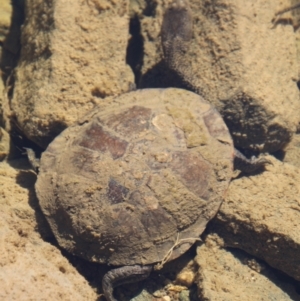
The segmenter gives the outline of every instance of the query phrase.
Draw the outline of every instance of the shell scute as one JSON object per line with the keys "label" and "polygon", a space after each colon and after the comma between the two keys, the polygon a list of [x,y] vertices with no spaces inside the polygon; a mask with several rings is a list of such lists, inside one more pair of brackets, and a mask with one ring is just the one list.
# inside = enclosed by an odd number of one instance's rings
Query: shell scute
{"label": "shell scute", "polygon": [[86,129],[85,134],[81,139],[81,140],[76,143],[80,146],[93,150],[103,152],[109,152],[113,158],[113,159],[117,159],[123,156],[126,151],[128,144],[128,142],[120,138],[115,136],[109,132],[104,130],[100,124],[94,122]]}

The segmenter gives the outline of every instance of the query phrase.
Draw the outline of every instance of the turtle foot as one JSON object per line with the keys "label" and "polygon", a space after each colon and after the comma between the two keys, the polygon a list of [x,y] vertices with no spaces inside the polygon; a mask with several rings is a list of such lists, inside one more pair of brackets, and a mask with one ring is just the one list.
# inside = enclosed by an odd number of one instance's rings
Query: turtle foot
{"label": "turtle foot", "polygon": [[32,168],[35,172],[38,172],[40,164],[40,159],[37,158],[34,151],[32,150],[34,149],[23,147],[25,149],[28,159],[29,162]]}
{"label": "turtle foot", "polygon": [[144,280],[149,276],[153,268],[152,266],[147,266],[135,265],[133,266],[125,266],[118,268],[113,269],[106,273],[103,278],[102,283],[103,292],[105,296],[107,301],[117,301],[113,296],[113,289],[118,286],[126,283],[130,283]]}
{"label": "turtle foot", "polygon": [[246,173],[251,173],[257,171],[262,168],[267,164],[272,164],[272,162],[264,157],[258,158],[254,156],[249,159],[244,156],[241,152],[236,149],[235,148],[234,157],[234,169],[238,169]]}

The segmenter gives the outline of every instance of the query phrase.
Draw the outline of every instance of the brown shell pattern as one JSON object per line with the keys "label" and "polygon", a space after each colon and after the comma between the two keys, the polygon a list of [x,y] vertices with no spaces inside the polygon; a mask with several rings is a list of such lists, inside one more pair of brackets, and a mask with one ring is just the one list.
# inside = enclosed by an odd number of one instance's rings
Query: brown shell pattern
{"label": "brown shell pattern", "polygon": [[161,261],[177,239],[185,240],[173,253],[171,258],[176,258],[186,251],[205,228],[207,223],[216,213],[221,203],[232,175],[233,145],[227,128],[218,112],[198,95],[184,90],[169,88],[171,89],[151,89],[135,91],[118,97],[108,105],[97,109],[93,114],[93,118],[88,122],[68,128],[52,142],[42,156],[40,171],[36,185],[37,194],[42,209],[60,245],[70,252],[92,261],[117,265],[150,264]]}

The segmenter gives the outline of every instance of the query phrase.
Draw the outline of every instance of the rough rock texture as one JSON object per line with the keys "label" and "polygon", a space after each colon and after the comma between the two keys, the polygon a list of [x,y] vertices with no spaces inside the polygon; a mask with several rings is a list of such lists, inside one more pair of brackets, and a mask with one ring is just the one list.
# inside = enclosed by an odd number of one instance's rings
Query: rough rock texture
{"label": "rough rock texture", "polygon": [[28,170],[28,163],[24,164],[24,160],[16,160],[9,163],[3,162],[0,163],[0,204],[1,208],[0,217],[0,250],[1,254],[0,263],[0,284],[1,288],[0,295],[1,300],[75,300],[96,300],[97,295],[83,278],[61,253],[57,248],[43,241],[37,231],[38,227],[44,227],[42,232],[47,233],[46,223],[41,221],[41,213],[37,205],[37,201],[34,194],[33,187],[36,178],[34,174]]}
{"label": "rough rock texture", "polygon": [[[10,150],[10,138],[8,133],[2,128],[3,124],[2,120],[3,110],[2,106],[3,104],[4,98],[5,100],[4,93],[5,87],[3,82],[0,77],[0,161],[2,161],[8,154]],[[4,0],[0,1],[0,45],[3,45],[6,35],[7,35],[10,24],[10,20],[12,11],[12,8],[9,0],[3,1]],[[2,47],[0,47],[0,59],[2,55]],[[0,60],[0,62],[0,68],[2,65]],[[0,70],[0,74],[1,76],[1,72]]]}
{"label": "rough rock texture", "polygon": [[[0,41],[2,44],[4,40],[8,31],[10,24],[10,19],[12,11],[12,8],[9,0],[1,0],[0,3]],[[1,56],[1,51],[0,54]]]}
{"label": "rough rock texture", "polygon": [[7,157],[10,152],[10,137],[8,133],[2,128],[0,126],[0,161],[1,161]]}
{"label": "rough rock texture", "polygon": [[112,1],[93,0],[89,1],[72,0],[46,1],[28,0],[25,7],[26,18],[22,34],[22,47],[20,60],[16,72],[16,81],[13,98],[11,102],[11,108],[16,117],[18,124],[27,137],[44,147],[59,133],[67,126],[72,124],[94,106],[99,101],[107,96],[121,94],[133,88],[134,84],[133,75],[129,66],[125,64],[126,50],[129,34],[128,29],[129,25],[128,6],[128,0]]}
{"label": "rough rock texture", "polygon": [[294,135],[292,140],[287,146],[284,151],[283,156],[283,161],[290,164],[300,168],[300,134],[295,134],[297,135]]}
{"label": "rough rock texture", "polygon": [[277,268],[296,279],[300,281],[300,233],[299,229],[300,209],[300,173],[298,168],[271,158],[273,165],[268,165],[266,172],[253,176],[236,178],[231,183],[224,201],[216,218],[213,223],[213,229],[222,237],[227,245],[237,248],[240,248],[251,254],[263,259],[272,266]]}
{"label": "rough rock texture", "polygon": [[300,24],[300,7],[295,7],[299,4],[299,0],[292,0],[290,1],[280,1],[280,7],[275,16],[274,21],[275,24],[289,24],[293,26],[295,31],[296,42],[297,52],[298,78],[298,82],[300,79],[300,30],[299,32]]}
{"label": "rough rock texture", "polygon": [[222,248],[219,244],[222,244],[221,239],[215,235],[209,235],[206,239],[204,244],[197,249],[197,254],[195,261],[198,266],[197,284],[198,288],[198,296],[200,300],[211,301],[232,301],[249,300],[266,301],[277,300],[283,301],[291,300],[295,301],[300,299],[294,288],[283,282],[279,281],[273,269],[264,264],[259,263],[252,257],[240,251],[234,250],[230,251]]}
{"label": "rough rock texture", "polygon": [[[3,103],[5,98],[4,93],[4,84],[2,80],[0,78],[0,126],[4,126],[3,117]],[[0,49],[1,51],[1,47]]]}
{"label": "rough rock texture", "polygon": [[[4,0],[0,1],[0,45],[3,45],[4,42],[10,25],[10,21],[12,10],[12,8],[9,0]],[[3,120],[2,122],[3,116],[3,111],[4,91],[4,84],[2,80],[0,78],[0,126],[3,126]],[[0,47],[0,59],[2,56],[2,47]],[[0,67],[2,68],[3,61],[2,63],[0,60]],[[0,72],[1,78],[3,70],[2,72]]]}
{"label": "rough rock texture", "polygon": [[136,10],[137,18],[140,29],[139,36],[137,34],[135,39],[139,40],[142,45],[143,56],[141,61],[132,66],[136,72],[138,86],[139,88],[158,87],[186,87],[180,78],[174,71],[170,70],[164,60],[161,43],[161,28],[164,12],[171,0],[155,0],[153,1],[147,1],[147,5],[145,6],[140,5],[140,9],[135,8],[136,6],[132,5]]}
{"label": "rough rock texture", "polygon": [[[191,9],[193,21],[193,38],[185,43],[184,51],[174,44],[170,45],[178,49],[178,53],[169,57],[169,62],[172,68],[178,72],[189,86],[215,105],[224,117],[232,133],[235,143],[238,147],[272,152],[282,148],[291,138],[299,122],[300,102],[296,83],[297,75],[297,66],[291,62],[296,61],[297,52],[295,45],[295,39],[292,26],[280,24],[273,25],[272,20],[279,5],[274,1],[264,1],[248,2],[246,6],[244,1],[191,1]],[[142,18],[141,29],[145,41],[144,46],[145,56],[142,71],[147,79],[151,71],[156,78],[155,70],[159,69],[161,57],[159,50],[160,28],[162,17],[162,1],[152,10],[153,15]],[[171,16],[170,20],[176,20],[174,27],[178,27],[178,17]],[[181,1],[186,8],[187,0]]]}

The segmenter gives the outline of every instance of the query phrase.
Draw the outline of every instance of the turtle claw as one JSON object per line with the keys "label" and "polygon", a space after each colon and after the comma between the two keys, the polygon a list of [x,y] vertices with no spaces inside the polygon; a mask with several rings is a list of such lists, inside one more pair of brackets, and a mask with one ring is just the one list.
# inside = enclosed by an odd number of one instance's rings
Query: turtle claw
{"label": "turtle claw", "polygon": [[27,156],[29,162],[32,168],[35,172],[38,172],[40,164],[40,159],[37,158],[34,151],[32,150],[34,149],[23,147],[25,149]]}
{"label": "turtle claw", "polygon": [[260,157],[258,158],[254,156],[253,157],[252,155],[251,160],[253,163],[251,164],[257,164],[263,166],[267,164],[272,164],[273,166],[273,163],[268,159],[264,157]]}
{"label": "turtle claw", "polygon": [[251,157],[251,159],[246,158],[241,152],[236,149],[235,148],[234,157],[234,169],[238,169],[246,173],[252,173],[257,171],[265,167],[266,164],[272,164],[272,162],[266,158],[262,157],[258,158],[254,156]]}

